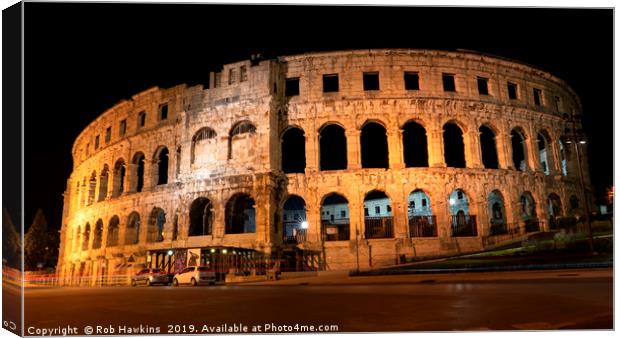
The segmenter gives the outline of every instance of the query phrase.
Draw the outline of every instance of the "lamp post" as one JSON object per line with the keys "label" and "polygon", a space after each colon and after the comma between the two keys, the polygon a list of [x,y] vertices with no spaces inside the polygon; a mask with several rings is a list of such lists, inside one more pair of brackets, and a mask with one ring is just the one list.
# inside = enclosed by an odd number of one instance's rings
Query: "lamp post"
{"label": "lamp post", "polygon": [[590,253],[595,254],[593,243],[593,238],[590,214],[590,209],[588,201],[588,196],[586,189],[583,172],[583,167],[581,159],[580,145],[586,145],[586,139],[578,136],[578,134],[582,136],[582,132],[577,133],[576,123],[579,118],[580,120],[580,115],[568,114],[564,114],[564,119],[569,122],[571,128],[569,134],[565,135],[566,143],[574,143],[575,153],[577,160],[579,181],[585,206],[585,217],[588,228],[589,240],[588,239],[589,245]]}

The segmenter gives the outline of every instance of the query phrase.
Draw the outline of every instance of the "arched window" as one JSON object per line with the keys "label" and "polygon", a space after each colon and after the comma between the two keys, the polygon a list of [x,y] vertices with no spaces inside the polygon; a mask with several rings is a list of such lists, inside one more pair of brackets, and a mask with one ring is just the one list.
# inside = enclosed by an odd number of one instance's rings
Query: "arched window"
{"label": "arched window", "polygon": [[490,218],[490,231],[491,235],[496,235],[503,234],[507,233],[506,218],[506,214],[505,210],[503,197],[500,191],[494,190],[489,194],[487,204],[488,202],[488,210]]}
{"label": "arched window", "polygon": [[230,132],[229,137],[229,146],[228,159],[237,158],[244,158],[248,155],[252,153],[254,148],[250,140],[252,136],[256,133],[256,128],[251,122],[247,121],[241,121],[234,125]]}
{"label": "arched window", "polygon": [[103,169],[100,175],[99,180],[99,184],[98,201],[103,201],[107,196],[108,187],[109,171],[107,164],[105,164]]}
{"label": "arched window", "polygon": [[306,214],[305,201],[300,196],[292,195],[287,198],[283,206],[283,222],[284,240],[288,243],[300,243],[304,241],[306,236],[308,225]]}
{"label": "arched window", "polygon": [[91,224],[87,223],[84,229],[84,231],[82,241],[82,251],[88,250],[89,248],[90,234],[91,228],[90,230],[90,225]]}
{"label": "arched window", "polygon": [[230,198],[226,205],[225,221],[226,229],[225,227],[226,234],[252,233],[256,232],[256,219],[255,202],[248,194],[237,194]]}
{"label": "arched window", "polygon": [[549,142],[550,138],[548,137],[547,133],[543,131],[543,132],[537,134],[538,149],[541,168],[546,175],[550,175],[551,171],[551,159],[549,146]]}
{"label": "arched window", "polygon": [[464,191],[460,189],[455,189],[450,195],[448,201],[451,218],[451,224],[452,236],[477,236],[476,216],[470,214],[470,204],[467,196]]}
{"label": "arched window", "polygon": [[436,219],[432,212],[430,197],[423,191],[419,189],[416,189],[409,194],[408,199],[408,221],[410,237],[433,237],[437,236],[437,226]]}
{"label": "arched window", "polygon": [[118,216],[114,215],[109,221],[106,245],[108,247],[118,246],[119,236],[119,225],[120,221]]}
{"label": "arched window", "polygon": [[579,198],[575,195],[571,195],[569,199],[570,209],[571,207],[571,212],[573,215],[577,213],[580,207]]}
{"label": "arched window", "polygon": [[94,231],[94,234],[92,247],[93,249],[97,249],[101,248],[102,243],[103,227],[103,222],[100,218],[96,223]]}
{"label": "arched window", "polygon": [[562,215],[561,199],[560,198],[557,194],[553,193],[551,193],[548,197],[548,208],[549,216],[552,217],[561,217]]}
{"label": "arched window", "polygon": [[525,138],[523,132],[518,128],[514,128],[511,132],[511,136],[512,154],[513,164],[516,170],[521,171],[525,171],[527,167],[526,154]]}
{"label": "arched window", "polygon": [[213,229],[213,221],[214,217],[213,212],[213,206],[210,200],[204,197],[200,197],[193,201],[190,207],[190,223],[188,236],[199,236],[208,235],[212,234]]}
{"label": "arched window", "polygon": [[383,192],[378,190],[374,190],[366,194],[364,201],[364,208],[365,238],[390,238],[394,237],[393,220],[393,216],[391,206],[391,202],[387,195]]}
{"label": "arched window", "polygon": [[406,167],[428,167],[428,149],[426,131],[422,125],[414,122],[407,122],[403,127],[403,143],[404,159]]}
{"label": "arched window", "polygon": [[321,206],[321,233],[325,241],[330,241],[349,240],[350,236],[350,214],[348,206],[348,200],[341,195],[334,193],[330,193],[324,197]]}
{"label": "arched window", "polygon": [[168,184],[168,174],[169,152],[166,147],[161,147],[155,154],[154,162],[156,166],[156,171],[157,175],[156,184],[159,185]]}
{"label": "arched window", "polygon": [[498,156],[496,146],[495,138],[495,134],[492,129],[484,125],[479,128],[480,137],[480,141],[482,162],[485,168],[492,169],[498,169]]}
{"label": "arched window", "polygon": [[137,244],[139,241],[140,221],[140,217],[137,212],[133,212],[128,216],[127,227],[126,225],[125,244],[128,245]]}
{"label": "arched window", "polygon": [[146,242],[160,242],[164,240],[164,225],[166,221],[165,214],[164,210],[155,206],[150,214],[148,223],[147,232],[147,237]]}
{"label": "arched window", "polygon": [[195,163],[196,155],[213,156],[208,151],[208,149],[206,149],[211,142],[210,140],[215,140],[217,135],[215,131],[208,127],[203,127],[195,133],[192,139],[190,159],[191,164]]}
{"label": "arched window", "polygon": [[306,164],[305,153],[305,141],[304,130],[293,127],[286,130],[282,136],[282,143],[281,147],[282,153],[282,171],[285,173],[304,173]]}
{"label": "arched window", "polygon": [[113,188],[112,197],[118,197],[123,193],[124,189],[125,171],[126,171],[125,167],[125,163],[123,159],[118,159],[114,166],[114,171]]}
{"label": "arched window", "polygon": [[97,176],[95,171],[93,171],[89,180],[88,185],[88,194],[87,205],[91,205],[94,202],[95,198],[95,194],[96,186]]}
{"label": "arched window", "polygon": [[443,126],[444,154],[445,162],[447,167],[464,168],[466,164],[465,159],[465,151],[463,139],[463,133],[460,127],[456,124],[452,122],[448,122]]}
{"label": "arched window", "polygon": [[145,157],[143,153],[139,152],[134,155],[132,162],[134,166],[134,171],[133,175],[135,184],[135,192],[141,192],[143,188],[144,184],[144,171]]}
{"label": "arched window", "polygon": [[536,213],[536,207],[534,198],[530,192],[525,192],[520,196],[521,212],[521,216],[522,220],[528,220],[537,218]]}
{"label": "arched window", "polygon": [[558,140],[560,153],[561,169],[563,177],[568,175],[568,171],[567,156],[566,149],[564,143],[562,140]]}
{"label": "arched window", "polygon": [[360,138],[361,152],[362,168],[389,168],[387,135],[385,129],[380,123],[370,122],[364,125],[361,131]]}
{"label": "arched window", "polygon": [[321,128],[319,132],[320,154],[320,170],[336,170],[347,169],[347,149],[345,131],[341,126],[334,124],[330,124]]}

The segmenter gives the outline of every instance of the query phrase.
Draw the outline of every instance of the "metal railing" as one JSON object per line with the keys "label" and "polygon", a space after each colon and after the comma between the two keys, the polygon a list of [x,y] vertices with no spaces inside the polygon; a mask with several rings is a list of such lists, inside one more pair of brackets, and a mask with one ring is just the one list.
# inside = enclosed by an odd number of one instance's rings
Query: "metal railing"
{"label": "metal railing", "polygon": [[408,221],[409,229],[409,233],[410,237],[437,237],[437,227],[436,216],[433,215],[429,216],[413,216],[409,217]]}
{"label": "metal railing", "polygon": [[524,221],[524,225],[525,231],[526,233],[531,232],[536,232],[540,231],[541,227],[540,226],[540,221],[536,219],[532,219]]}
{"label": "metal railing", "polygon": [[365,229],[365,238],[369,239],[386,238],[394,238],[393,225],[393,216],[388,216],[386,217],[364,217]]}
{"label": "metal railing", "polygon": [[560,229],[572,230],[576,229],[578,225],[578,220],[574,217],[550,217],[549,220],[549,229],[552,230],[562,230]]}
{"label": "metal railing", "polygon": [[[487,246],[492,245],[515,238],[519,237],[524,233],[524,229],[520,225],[519,223],[513,223],[507,224],[503,224],[491,225],[490,231],[490,235],[482,237],[483,246]],[[495,225],[495,230],[493,229]]]}
{"label": "metal railing", "polygon": [[451,215],[451,233],[452,237],[456,237],[477,236],[477,228],[476,215]]}
{"label": "metal railing", "polygon": [[322,221],[322,225],[321,232],[323,241],[342,241],[350,239],[350,230],[349,221],[350,220],[346,219],[346,223],[341,219],[337,223],[333,223],[329,221],[325,220]]}

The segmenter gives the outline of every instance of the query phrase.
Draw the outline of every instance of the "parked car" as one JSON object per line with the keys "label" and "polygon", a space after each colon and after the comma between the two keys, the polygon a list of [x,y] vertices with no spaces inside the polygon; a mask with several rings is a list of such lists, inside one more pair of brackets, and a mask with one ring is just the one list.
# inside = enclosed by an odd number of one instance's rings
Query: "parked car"
{"label": "parked car", "polygon": [[132,277],[131,283],[132,287],[143,283],[149,286],[156,284],[168,285],[170,282],[169,276],[162,269],[152,268],[144,269],[139,271],[136,275]]}
{"label": "parked car", "polygon": [[192,266],[186,268],[179,273],[175,275],[172,282],[175,287],[181,284],[189,284],[193,286],[200,284],[205,284],[214,285],[216,281],[216,275],[214,271],[207,267],[203,266]]}

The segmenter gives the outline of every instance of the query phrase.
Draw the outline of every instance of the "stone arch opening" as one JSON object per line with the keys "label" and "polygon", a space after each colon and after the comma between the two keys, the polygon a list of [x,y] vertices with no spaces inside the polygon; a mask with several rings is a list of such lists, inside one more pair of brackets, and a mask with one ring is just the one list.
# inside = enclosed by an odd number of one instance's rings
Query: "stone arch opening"
{"label": "stone arch opening", "polygon": [[512,157],[514,168],[519,171],[525,171],[527,167],[526,152],[526,147],[524,133],[518,128],[514,128],[511,133]]}
{"label": "stone arch opening", "polygon": [[89,248],[89,244],[91,228],[89,223],[86,223],[86,226],[85,226],[82,238],[82,248],[81,246],[82,251],[88,250]]}
{"label": "stone arch opening", "polygon": [[536,209],[536,204],[531,192],[527,191],[521,195],[520,199],[521,211],[520,209],[521,218],[525,225],[526,232],[540,231],[540,226],[538,221]]}
{"label": "stone arch opening", "polygon": [[300,243],[304,241],[307,233],[308,225],[306,214],[306,205],[304,199],[296,195],[292,195],[288,197],[283,205],[283,226],[285,242],[296,243]]}
{"label": "stone arch opening", "polygon": [[157,175],[155,180],[156,185],[162,185],[168,183],[168,174],[169,156],[169,152],[167,147],[160,147],[155,153],[154,159],[154,163],[155,167],[153,173]]}
{"label": "stone arch opening", "polygon": [[254,148],[251,142],[253,137],[256,133],[256,126],[249,121],[242,121],[235,124],[231,129],[229,136],[228,159],[237,158],[243,158],[249,155]]}
{"label": "stone arch opening", "polygon": [[433,215],[432,210],[430,197],[422,189],[417,189],[408,194],[408,204],[407,208],[408,212],[408,221],[410,237],[433,237],[437,236],[437,228],[436,217]]}
{"label": "stone arch opening", "polygon": [[580,203],[580,202],[579,198],[575,195],[571,195],[569,198],[570,211],[572,215],[579,215]]}
{"label": "stone arch opening", "polygon": [[88,190],[87,205],[92,205],[95,200],[95,192],[96,188],[97,176],[95,171],[93,171],[88,182]]}
{"label": "stone arch opening", "polygon": [[389,168],[387,134],[384,126],[376,122],[366,122],[362,128],[360,136],[361,154],[362,168]]}
{"label": "stone arch opening", "polygon": [[135,191],[140,192],[143,190],[144,184],[145,155],[141,152],[139,152],[134,155],[132,162],[135,170],[132,174],[134,179],[135,185]]}
{"label": "stone arch opening", "polygon": [[479,127],[480,138],[481,154],[483,166],[488,169],[497,169],[499,168],[497,148],[495,139],[496,135],[494,131],[488,126],[483,125]]}
{"label": "stone arch opening", "polygon": [[394,236],[392,207],[390,199],[383,191],[377,190],[372,190],[365,195],[364,202],[364,206],[365,238],[369,239],[374,238],[393,238]]}
{"label": "stone arch opening", "polygon": [[347,150],[346,137],[344,128],[336,124],[329,124],[322,127],[319,132],[320,162],[320,170],[340,170],[347,169]]}
{"label": "stone arch opening", "polygon": [[214,220],[213,206],[212,202],[207,198],[203,197],[199,197],[193,201],[190,207],[190,225],[188,231],[188,236],[198,236],[211,235],[213,232],[213,218]]}
{"label": "stone arch opening", "polygon": [[488,205],[488,210],[490,218],[489,225],[490,223],[490,231],[491,235],[496,235],[503,234],[507,233],[507,227],[505,205],[502,193],[498,190],[494,190],[489,194],[487,203]]}
{"label": "stone arch opening", "polygon": [[119,237],[119,227],[120,221],[118,216],[114,215],[109,221],[107,237],[106,244],[107,247],[113,247],[118,245]]}
{"label": "stone arch opening", "polygon": [[208,127],[203,127],[196,132],[192,138],[190,161],[191,164],[195,163],[197,154],[199,155],[206,154],[211,154],[214,150],[213,148],[217,134],[212,128]]}
{"label": "stone arch opening", "polygon": [[403,127],[403,147],[405,166],[408,167],[428,167],[428,147],[426,131],[423,126],[413,121],[408,121]]}
{"label": "stone arch opening", "polygon": [[321,230],[322,238],[326,241],[334,241],[349,240],[350,236],[350,213],[348,205],[348,200],[343,196],[337,193],[331,193],[325,196],[324,195],[321,205]]}
{"label": "stone arch opening", "polygon": [[226,205],[225,221],[226,229],[225,227],[226,234],[256,233],[256,216],[255,203],[253,198],[246,194],[241,193],[235,195],[229,199]]}
{"label": "stone arch opening", "polygon": [[558,140],[558,142],[560,153],[561,170],[563,176],[567,176],[568,174],[567,150],[563,141],[562,140]]}
{"label": "stone arch opening", "polygon": [[115,162],[114,169],[114,173],[113,186],[112,197],[117,197],[121,195],[124,191],[125,171],[126,173],[125,163],[123,159],[119,159]]}
{"label": "stone arch opening", "polygon": [[306,165],[305,150],[305,137],[304,132],[302,129],[295,127],[291,127],[284,132],[282,136],[281,148],[282,152],[281,164],[283,173],[304,173]]}
{"label": "stone arch opening", "polygon": [[522,220],[536,219],[536,210],[535,201],[532,195],[528,190],[522,194],[520,198],[521,210],[521,216]]}
{"label": "stone arch opening", "polygon": [[471,215],[470,210],[470,202],[465,192],[461,189],[456,189],[449,195],[448,202],[451,218],[451,224],[452,236],[456,237],[467,236],[477,236],[477,232],[476,215]]}
{"label": "stone arch opening", "polygon": [[101,173],[99,177],[99,184],[98,201],[104,201],[107,196],[108,189],[109,169],[107,164],[105,164]]}
{"label": "stone arch opening", "polygon": [[149,216],[147,227],[147,233],[146,242],[162,242],[164,239],[164,227],[166,220],[165,214],[164,210],[158,207],[154,207]]}
{"label": "stone arch opening", "polygon": [[444,156],[445,162],[447,167],[461,168],[465,168],[466,164],[465,157],[465,150],[463,136],[463,132],[459,126],[454,122],[449,122],[443,125]]}
{"label": "stone arch opening", "polygon": [[134,211],[129,215],[126,227],[125,240],[125,245],[137,244],[139,241],[140,221],[140,217],[138,213]]}
{"label": "stone arch opening", "polygon": [[541,168],[546,176],[551,174],[551,165],[552,167],[551,159],[552,159],[549,144],[550,146],[550,138],[546,131],[538,132],[537,138],[538,148],[538,152],[540,163]]}
{"label": "stone arch opening", "polygon": [[93,237],[93,242],[92,247],[93,249],[97,249],[101,248],[102,243],[103,227],[103,221],[100,219],[98,219],[95,226]]}
{"label": "stone arch opening", "polygon": [[560,196],[555,193],[551,193],[548,197],[548,210],[550,217],[554,218],[561,217],[562,217],[562,208]]}

